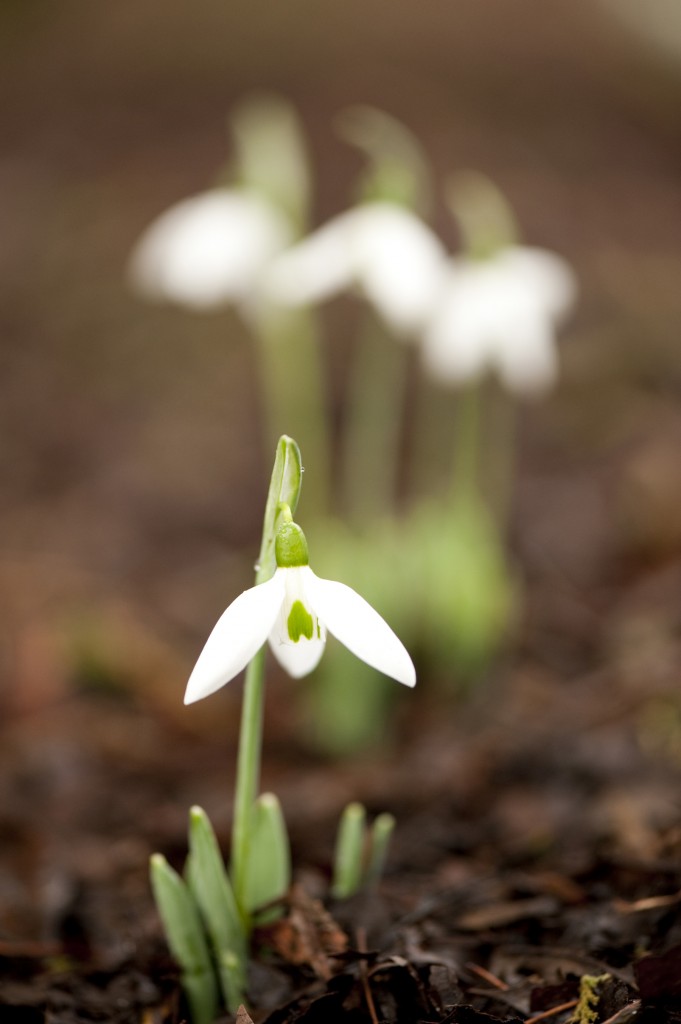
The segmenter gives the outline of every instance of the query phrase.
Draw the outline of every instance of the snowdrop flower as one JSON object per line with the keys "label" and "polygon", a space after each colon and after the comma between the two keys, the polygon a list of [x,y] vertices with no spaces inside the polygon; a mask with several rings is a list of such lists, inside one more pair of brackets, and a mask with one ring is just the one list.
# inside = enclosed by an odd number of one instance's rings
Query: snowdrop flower
{"label": "snowdrop flower", "polygon": [[184,700],[186,705],[211,694],[234,678],[248,663],[267,639],[279,663],[292,677],[299,678],[313,671],[323,654],[327,631],[335,636],[355,655],[373,667],[410,687],[416,683],[415,669],[409,655],[399,639],[377,612],[351,588],[341,583],[319,578],[309,567],[307,545],[303,532],[295,523],[289,522],[280,528],[276,541],[277,569],[269,580],[243,592],[224,612],[211,633],[189,679]]}
{"label": "snowdrop flower", "polygon": [[537,248],[509,246],[488,259],[455,259],[451,263],[423,339],[423,356],[426,367],[441,380],[456,384],[479,378],[487,369],[496,369],[505,385],[516,393],[544,392],[556,381],[557,373],[556,326],[573,304],[576,291],[574,274],[566,262],[554,254]]}
{"label": "snowdrop flower", "polygon": [[271,203],[251,192],[225,188],[216,188],[178,202],[160,215],[144,232],[132,253],[128,272],[133,286],[148,298],[169,301],[198,310],[206,310],[228,303],[248,303],[256,292],[264,270],[273,258],[292,243],[293,231],[285,216]]}
{"label": "snowdrop flower", "polygon": [[378,201],[366,203],[340,214],[274,261],[267,276],[267,293],[273,300],[284,305],[302,305],[322,301],[352,286],[357,286],[391,327],[399,333],[414,332],[423,326],[438,290],[445,261],[445,251],[439,240],[423,221],[407,209],[394,203]]}

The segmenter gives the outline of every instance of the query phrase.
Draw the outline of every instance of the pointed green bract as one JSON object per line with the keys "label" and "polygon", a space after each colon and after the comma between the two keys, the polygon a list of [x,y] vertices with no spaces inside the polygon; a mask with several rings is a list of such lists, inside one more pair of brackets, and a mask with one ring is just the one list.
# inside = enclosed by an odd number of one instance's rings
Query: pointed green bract
{"label": "pointed green bract", "polygon": [[[244,897],[246,908],[251,912],[256,912],[283,898],[289,889],[291,877],[290,846],[285,822],[279,801],[274,794],[264,793],[256,801],[253,808],[249,855],[245,873]],[[280,915],[279,907],[256,915],[259,923],[265,923]]]}
{"label": "pointed green bract", "polygon": [[245,931],[214,832],[208,817],[200,807],[193,807],[190,812],[190,824],[189,831],[190,853],[188,874],[190,887],[201,912],[214,952],[223,996],[230,1012],[235,1012],[243,1001],[246,982],[247,944]]}
{"label": "pointed green bract", "polygon": [[182,984],[190,1006],[193,1024],[212,1024],[217,1010],[217,990],[210,953],[197,907],[187,885],[161,854],[154,854],[150,861],[150,876],[155,902],[164,927],[169,946],[182,971]]}
{"label": "pointed green bract", "polygon": [[282,508],[287,505],[291,515],[295,513],[302,485],[302,465],[300,451],[296,441],[284,434],[278,442],[265,511],[260,555],[256,571],[256,583],[264,582],[272,576],[276,568],[275,545]]}

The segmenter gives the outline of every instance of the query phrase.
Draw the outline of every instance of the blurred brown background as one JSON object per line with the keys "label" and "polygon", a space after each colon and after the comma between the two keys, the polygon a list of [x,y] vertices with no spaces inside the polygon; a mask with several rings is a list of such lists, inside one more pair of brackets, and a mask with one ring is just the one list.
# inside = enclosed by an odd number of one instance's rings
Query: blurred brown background
{"label": "blurred brown background", "polygon": [[[681,461],[679,325],[681,312],[681,63],[675,53],[680,24],[666,22],[665,47],[594,0],[329,0],[121,0],[105,4],[78,0],[5,0],[0,9],[2,123],[0,165],[0,638],[2,642],[0,705],[6,762],[19,759],[24,781],[54,769],[49,795],[73,795],[76,775],[94,769],[84,750],[92,740],[92,720],[69,703],[78,690],[120,693],[151,716],[106,717],[105,758],[133,757],[132,780],[149,758],[167,767],[158,724],[217,737],[232,728],[215,708],[236,710],[238,694],[219,694],[211,708],[181,709],[185,676],[208,628],[231,595],[246,585],[258,540],[270,453],[264,450],[252,353],[243,327],[232,313],[200,316],[145,305],[128,292],[124,271],[130,248],[145,225],[168,205],[209,185],[228,154],[226,118],[231,105],[251,90],[277,90],[295,103],[307,128],[317,175],[317,221],[347,205],[361,161],[334,133],[333,117],[349,103],[371,103],[402,119],[424,142],[440,180],[449,170],[472,167],[490,174],[509,197],[529,243],[554,249],[572,261],[580,277],[580,307],[562,341],[564,376],[557,395],[523,412],[523,452],[516,512],[517,549],[529,581],[529,630],[550,640],[542,649],[543,664],[568,674],[624,664],[629,677],[671,689],[681,661]],[[173,829],[197,794],[189,784],[174,803]],[[457,240],[443,207],[436,219],[450,246]],[[132,830],[125,815],[108,829]],[[145,850],[132,849],[130,863],[143,863]]]}

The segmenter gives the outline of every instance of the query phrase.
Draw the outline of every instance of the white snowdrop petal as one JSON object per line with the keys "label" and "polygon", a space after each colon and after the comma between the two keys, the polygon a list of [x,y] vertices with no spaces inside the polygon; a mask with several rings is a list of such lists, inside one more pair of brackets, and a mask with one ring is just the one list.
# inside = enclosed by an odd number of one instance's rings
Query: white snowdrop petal
{"label": "white snowdrop petal", "polygon": [[575,304],[577,293],[577,281],[575,273],[567,262],[555,253],[535,247],[512,247],[501,257],[507,269],[522,278],[534,295],[537,301],[542,304],[552,318],[558,320],[565,316]]}
{"label": "white snowdrop petal", "polygon": [[415,669],[408,653],[398,637],[381,617],[364,599],[348,586],[337,582],[319,578],[310,570],[306,586],[309,599],[321,621],[329,631],[354,654],[366,663],[407,686],[414,686],[416,681]]}
{"label": "white snowdrop petal", "polygon": [[508,389],[519,393],[539,395],[545,393],[556,383],[558,375],[558,364],[557,347],[552,329],[544,317],[535,315],[520,322],[516,328],[519,342],[515,348],[510,345],[499,347],[497,359],[501,376]]}
{"label": "white snowdrop petal", "polygon": [[235,677],[248,663],[265,642],[275,621],[285,596],[285,586],[280,574],[276,573],[271,579],[242,593],[228,607],[217,622],[206,643],[191,674],[185,694],[184,703],[189,704],[211,694]]}
{"label": "white snowdrop petal", "polygon": [[435,313],[424,335],[422,354],[426,368],[434,375],[446,381],[456,383],[476,378],[482,374],[490,358],[490,342],[504,326],[498,305],[489,305],[486,279],[481,278],[477,268],[454,267],[450,272]]}
{"label": "white snowdrop petal", "polygon": [[[323,653],[326,639],[326,631],[319,621],[307,591],[307,584],[311,571],[307,565],[288,568],[278,568],[277,573],[284,580],[285,596],[272,629],[269,635],[269,643],[275,656],[285,670],[296,679],[310,673],[317,665]],[[288,620],[294,611],[294,624]],[[296,640],[290,636],[292,627]],[[306,635],[307,629],[311,635]]]}
{"label": "white snowdrop petal", "polygon": [[335,218],[276,259],[268,271],[264,286],[265,293],[272,302],[293,306],[309,304],[322,301],[348,287],[353,278],[352,249],[348,241],[353,228],[353,210]]}
{"label": "white snowdrop petal", "polygon": [[444,248],[431,230],[415,215],[395,204],[377,202],[360,205],[336,217],[276,260],[267,276],[266,292],[273,301],[291,305],[320,302],[353,286],[358,287],[386,321],[399,332],[415,331],[426,319],[437,291],[445,258]]}
{"label": "white snowdrop petal", "polygon": [[301,678],[311,672],[318,664],[324,652],[325,644],[325,638],[314,638],[310,641],[303,637],[296,643],[282,643],[277,635],[271,634],[269,638],[270,646],[276,658],[286,672],[294,678]]}
{"label": "white snowdrop petal", "polygon": [[134,286],[151,298],[168,300],[197,309],[208,309],[222,304],[247,298],[255,288],[266,266],[291,240],[291,230],[283,215],[270,204],[256,196],[227,189],[215,189],[186,199],[167,210],[149,226],[134,249],[130,262],[130,277]]}
{"label": "white snowdrop petal", "polygon": [[387,203],[375,203],[359,208],[355,242],[356,277],[366,296],[392,328],[400,332],[413,332],[422,326],[431,311],[440,284],[445,262],[445,250],[433,232],[416,216],[407,210]]}
{"label": "white snowdrop petal", "polygon": [[559,257],[540,249],[512,247],[487,260],[475,261],[460,258],[452,261],[437,301],[434,313],[423,337],[422,355],[426,369],[445,382],[456,384],[479,377],[487,369],[496,370],[509,388],[515,392],[536,393],[548,390],[556,381],[558,369],[555,329],[557,318],[568,310],[575,297],[575,278],[567,263]]}

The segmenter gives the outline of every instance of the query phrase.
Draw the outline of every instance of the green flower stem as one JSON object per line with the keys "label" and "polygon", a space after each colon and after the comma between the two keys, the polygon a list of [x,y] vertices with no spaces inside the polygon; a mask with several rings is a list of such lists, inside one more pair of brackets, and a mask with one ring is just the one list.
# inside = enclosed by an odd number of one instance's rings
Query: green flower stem
{"label": "green flower stem", "polygon": [[266,649],[264,645],[248,665],[245,681],[239,739],[232,836],[231,878],[237,903],[247,928],[251,921],[245,906],[246,867],[248,863],[253,805],[258,794],[262,743],[264,696],[264,670]]}
{"label": "green flower stem", "polygon": [[366,321],[356,346],[350,384],[349,419],[345,432],[342,473],[344,503],[348,513],[355,523],[364,525],[371,520],[393,515],[400,462],[400,447],[403,417],[404,396],[407,378],[408,348],[398,340],[390,337],[372,313],[368,312]]}
{"label": "green flower stem", "polygon": [[328,514],[331,505],[330,482],[330,443],[327,413],[324,398],[326,389],[323,378],[318,321],[311,309],[288,310],[261,307],[254,316],[253,327],[257,340],[268,443],[273,443],[284,429],[299,439],[306,453],[306,465],[309,470],[306,497],[308,513],[314,517]]}

